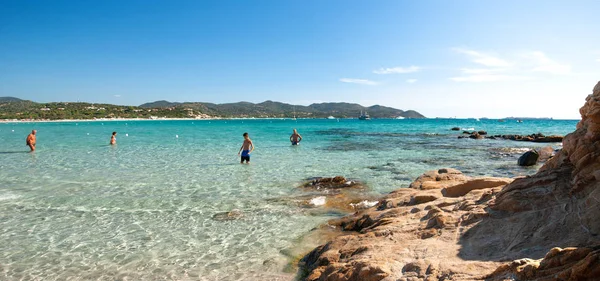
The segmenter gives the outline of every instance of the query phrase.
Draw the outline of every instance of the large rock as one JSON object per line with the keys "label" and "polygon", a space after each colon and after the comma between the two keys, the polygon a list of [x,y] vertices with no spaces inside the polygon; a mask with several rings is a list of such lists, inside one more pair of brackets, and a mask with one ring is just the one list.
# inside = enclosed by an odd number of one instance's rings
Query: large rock
{"label": "large rock", "polygon": [[[317,248],[302,259],[301,266],[309,272],[307,280],[422,280],[428,276],[442,279],[457,272],[470,272],[465,277],[480,279],[484,277],[480,272],[491,272],[500,264],[496,262],[464,262],[456,254],[461,247],[455,241],[455,231],[459,228],[464,229],[485,217],[485,204],[479,204],[475,202],[487,202],[505,185],[513,179],[491,178],[471,178],[454,169],[445,168],[425,173],[412,183],[410,188],[399,189],[389,194],[375,207],[341,219],[330,221],[329,224],[345,231],[353,231],[360,234],[341,236]],[[435,248],[435,257],[431,252]]]}
{"label": "large rock", "polygon": [[442,169],[424,174],[413,183],[410,189],[401,189],[391,193],[376,206],[341,219],[330,221],[330,225],[349,232],[315,249],[303,258],[301,266],[307,273],[306,280],[346,280],[400,280],[404,281],[479,280],[534,280],[538,281],[561,280],[599,280],[600,272],[600,187],[600,82],[580,111],[583,117],[575,132],[566,136],[563,141],[563,148],[534,175],[517,179],[505,186],[485,187],[472,183],[476,188],[466,188],[473,180],[454,170]]}
{"label": "large rock", "polygon": [[531,166],[536,165],[540,155],[539,154],[536,150],[531,150],[526,152],[521,156],[520,156],[517,162],[519,166]]}

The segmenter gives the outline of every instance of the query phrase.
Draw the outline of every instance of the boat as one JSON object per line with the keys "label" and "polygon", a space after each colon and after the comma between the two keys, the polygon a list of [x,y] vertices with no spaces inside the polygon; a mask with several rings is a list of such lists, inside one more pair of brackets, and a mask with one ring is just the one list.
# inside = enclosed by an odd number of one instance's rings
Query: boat
{"label": "boat", "polygon": [[337,119],[333,116],[328,116],[327,119]]}
{"label": "boat", "polygon": [[517,123],[523,123],[523,121],[519,119],[518,118]]}
{"label": "boat", "polygon": [[370,120],[370,117],[366,111],[365,110],[364,115],[362,111],[361,110],[361,114],[358,119],[361,120]]}
{"label": "boat", "polygon": [[405,119],[405,117],[399,116],[394,119]]}

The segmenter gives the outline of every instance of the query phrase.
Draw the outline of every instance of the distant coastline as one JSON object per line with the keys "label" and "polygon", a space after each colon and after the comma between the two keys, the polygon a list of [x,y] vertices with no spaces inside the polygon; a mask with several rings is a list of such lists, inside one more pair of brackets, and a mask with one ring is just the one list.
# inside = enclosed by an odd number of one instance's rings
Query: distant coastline
{"label": "distant coastline", "polygon": [[301,105],[295,105],[272,101],[267,101],[260,103],[243,102],[219,104],[200,102],[191,102],[177,103],[165,101],[158,101],[137,106],[130,106],[77,102],[59,102],[41,103],[10,97],[0,97],[0,119],[25,120],[77,120],[137,118],[144,119],[179,118],[204,119],[239,118],[358,118],[362,112],[367,112],[373,118],[426,118],[415,110],[404,110],[378,105],[368,107],[352,103],[322,103],[305,106]]}

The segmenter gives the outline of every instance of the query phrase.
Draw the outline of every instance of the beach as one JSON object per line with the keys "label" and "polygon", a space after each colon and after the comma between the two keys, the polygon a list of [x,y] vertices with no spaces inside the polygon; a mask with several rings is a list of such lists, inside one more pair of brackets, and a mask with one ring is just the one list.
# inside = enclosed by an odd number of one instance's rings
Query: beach
{"label": "beach", "polygon": [[[458,139],[463,130],[484,130],[491,134],[527,134],[538,133],[564,135],[574,130],[577,120],[529,120],[522,123],[467,119],[378,120],[362,121],[354,119],[327,120],[319,119],[232,119],[228,120],[117,120],[105,123],[86,120],[63,122],[0,123],[0,246],[0,274],[6,279],[91,279],[98,280],[163,278],[181,280],[292,280],[296,274],[296,262],[326,238],[313,232],[328,221],[348,215],[354,207],[332,204],[339,196],[321,191],[299,188],[308,178],[340,176],[360,182],[363,187],[356,191],[361,197],[375,200],[394,190],[406,187],[424,172],[442,167],[455,168],[470,176],[514,177],[534,174],[540,166],[517,167],[517,158],[528,149],[550,146],[559,150],[560,143],[539,143],[484,139]],[[240,165],[238,153],[244,131],[248,133],[256,146],[250,165]],[[38,146],[35,153],[28,153],[24,143],[27,132],[37,129]],[[294,127],[304,138],[299,146],[291,146],[288,139]],[[112,131],[118,131],[116,147],[108,145]],[[451,131],[451,127],[461,127],[461,132]]]}

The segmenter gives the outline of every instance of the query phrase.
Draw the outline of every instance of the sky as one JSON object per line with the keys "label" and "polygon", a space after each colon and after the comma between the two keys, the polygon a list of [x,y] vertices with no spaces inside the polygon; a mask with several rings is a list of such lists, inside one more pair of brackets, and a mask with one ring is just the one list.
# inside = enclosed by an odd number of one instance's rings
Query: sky
{"label": "sky", "polygon": [[160,1],[60,1],[0,0],[0,96],[12,96],[39,102],[74,101],[135,105],[158,100],[225,103],[242,101],[257,102],[271,100],[304,105],[322,102],[354,102],[367,106],[378,104],[406,110],[416,110],[428,117],[545,117],[579,119],[578,111],[600,78],[600,23],[597,19],[600,1],[526,1],[432,0],[414,1],[392,0],[356,1],[352,0]]}

